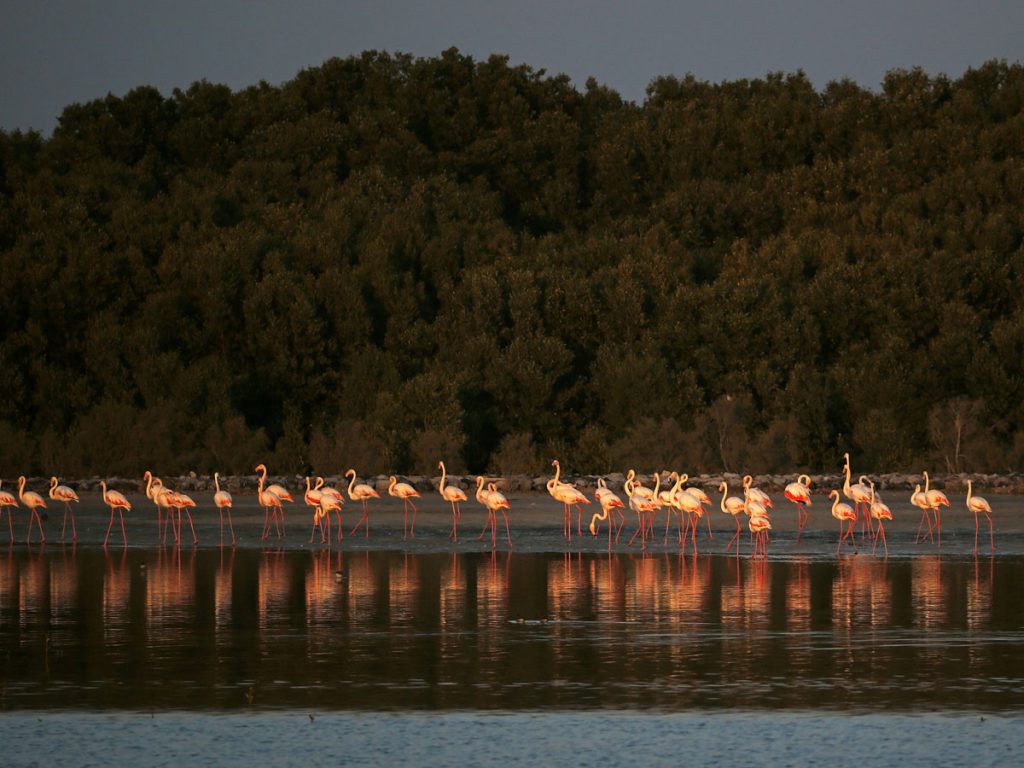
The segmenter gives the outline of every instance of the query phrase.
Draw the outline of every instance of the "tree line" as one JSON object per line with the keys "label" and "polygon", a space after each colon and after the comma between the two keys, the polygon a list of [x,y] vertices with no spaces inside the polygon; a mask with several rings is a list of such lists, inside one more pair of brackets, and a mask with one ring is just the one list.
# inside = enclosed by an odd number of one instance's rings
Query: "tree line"
{"label": "tree line", "polygon": [[151,86],[65,108],[53,135],[0,131],[0,388],[0,473],[242,472],[265,460],[275,472],[432,472],[443,457],[451,471],[539,472],[555,454],[576,471],[601,472],[626,466],[749,471],[836,470],[847,449],[866,470],[1010,471],[1024,459],[1024,68],[995,60],[954,79],[913,70],[891,70],[877,91],[842,79],[817,90],[801,72],[714,84],[691,77],[657,77],[637,105],[591,79],[583,86],[495,55],[481,62],[452,49],[433,59],[369,52],[302,71],[292,81],[237,90],[203,81],[165,97]]}

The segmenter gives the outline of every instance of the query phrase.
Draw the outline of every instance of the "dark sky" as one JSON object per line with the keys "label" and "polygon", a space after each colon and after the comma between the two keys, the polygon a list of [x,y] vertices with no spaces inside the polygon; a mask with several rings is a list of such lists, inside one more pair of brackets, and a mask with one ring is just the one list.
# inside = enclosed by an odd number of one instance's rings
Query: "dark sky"
{"label": "dark sky", "polygon": [[65,105],[125,92],[138,85],[154,85],[164,93],[202,79],[239,88],[264,80],[275,85],[292,78],[300,69],[372,48],[432,57],[452,45],[480,60],[495,52],[509,55],[512,63],[569,75],[579,86],[591,75],[631,100],[642,101],[647,84],[657,75],[690,73],[710,81],[762,76],[769,72],[803,69],[818,87],[843,76],[875,89],[888,69],[921,66],[931,74],[957,75],[992,58],[1024,60],[1024,1],[1020,0],[581,0],[373,0],[173,0],[4,0],[0,37],[0,128],[51,130]]}

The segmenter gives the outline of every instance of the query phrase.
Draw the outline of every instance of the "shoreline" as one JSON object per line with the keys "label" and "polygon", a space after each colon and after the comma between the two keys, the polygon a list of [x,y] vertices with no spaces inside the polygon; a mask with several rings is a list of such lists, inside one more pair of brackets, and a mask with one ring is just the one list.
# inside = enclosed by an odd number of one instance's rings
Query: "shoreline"
{"label": "shoreline", "polygon": [[[1024,494],[1024,473],[1015,472],[1007,474],[965,473],[937,473],[929,476],[932,489],[966,494],[968,480],[972,481],[974,492],[1001,495]],[[146,483],[140,478],[91,476],[86,478],[60,479],[60,483],[80,492],[100,492],[100,482],[105,480],[109,489],[125,492],[144,492]],[[494,482],[500,491],[520,493],[546,493],[546,484],[554,475],[515,474],[509,476],[485,475],[488,482]],[[878,491],[913,491],[916,484],[924,485],[922,474],[902,473],[878,474],[858,473],[853,480],[863,475],[874,481]],[[602,476],[613,491],[621,492],[626,477],[623,473],[616,472],[603,475],[563,474],[561,480],[591,493]],[[698,486],[709,492],[717,492],[721,482],[726,481],[731,492],[738,492],[742,485],[742,475],[733,473],[693,474],[687,483],[688,487]],[[191,473],[179,476],[164,475],[166,485],[183,492],[213,492],[214,476]],[[220,475],[221,488],[233,494],[256,494],[257,476],[253,475]],[[787,484],[796,481],[798,474],[753,474],[753,486],[772,493],[781,493]],[[804,473],[810,475],[812,492],[819,493],[842,488],[845,478],[843,473],[819,474]],[[419,492],[437,492],[442,476],[400,475],[396,479],[410,484]],[[268,475],[267,484],[278,483],[294,493],[304,493],[306,475]],[[477,475],[448,474],[446,484],[458,487],[470,494],[475,490]],[[359,477],[358,481],[368,483],[383,495],[387,493],[390,475],[379,474]],[[344,475],[329,475],[324,478],[327,485],[343,491],[349,485]],[[49,485],[49,477],[27,477],[27,488],[37,489]],[[18,478],[1,478],[3,489],[16,493]],[[650,488],[656,484],[654,474],[638,474],[637,479]],[[666,487],[667,473],[662,473],[662,489]]]}

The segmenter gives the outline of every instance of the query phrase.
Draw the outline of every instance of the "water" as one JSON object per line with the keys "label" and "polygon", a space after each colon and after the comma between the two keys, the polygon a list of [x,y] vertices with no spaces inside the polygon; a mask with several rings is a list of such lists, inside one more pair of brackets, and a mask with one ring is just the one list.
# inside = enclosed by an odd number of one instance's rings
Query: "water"
{"label": "water", "polygon": [[893,526],[889,558],[835,553],[835,535],[819,528],[799,545],[780,519],[768,562],[726,556],[724,530],[695,554],[657,543],[652,552],[604,551],[604,538],[561,543],[558,511],[530,512],[523,501],[513,523],[514,549],[492,552],[471,533],[453,550],[443,537],[449,522],[435,515],[421,520],[416,541],[401,541],[401,516],[393,509],[375,519],[373,535],[324,548],[296,529],[283,544],[263,549],[254,542],[255,510],[240,515],[241,547],[216,547],[216,519],[201,517],[199,548],[153,547],[154,522],[134,516],[129,523],[130,548],[99,548],[107,521],[98,507],[80,513],[79,546],[55,545],[51,519],[47,524],[49,545],[0,547],[0,741],[4,765],[239,763],[452,764],[495,762],[587,765],[677,761],[796,764],[1016,764],[1024,739],[1024,557],[1021,534],[1004,518],[997,520],[997,556],[972,556],[973,520],[950,515],[942,549],[912,544],[916,519],[909,510]]}

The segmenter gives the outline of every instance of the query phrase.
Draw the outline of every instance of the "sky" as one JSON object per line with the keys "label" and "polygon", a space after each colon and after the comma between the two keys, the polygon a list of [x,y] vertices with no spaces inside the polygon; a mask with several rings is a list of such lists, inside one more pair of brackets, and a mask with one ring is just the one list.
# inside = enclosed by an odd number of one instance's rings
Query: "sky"
{"label": "sky", "polygon": [[276,85],[292,79],[300,70],[371,49],[433,57],[451,46],[480,60],[494,53],[508,55],[511,63],[568,75],[580,87],[592,76],[630,100],[642,102],[649,81],[660,75],[692,75],[713,82],[803,70],[817,87],[847,76],[868,88],[877,88],[889,69],[919,66],[932,75],[943,73],[955,78],[990,59],[1024,61],[1024,2],[1016,0],[560,0],[173,0],[2,0],[4,22],[0,25],[0,130],[35,129],[49,135],[65,105],[124,93],[139,85],[156,86],[165,96],[200,79],[238,89],[263,81]]}

